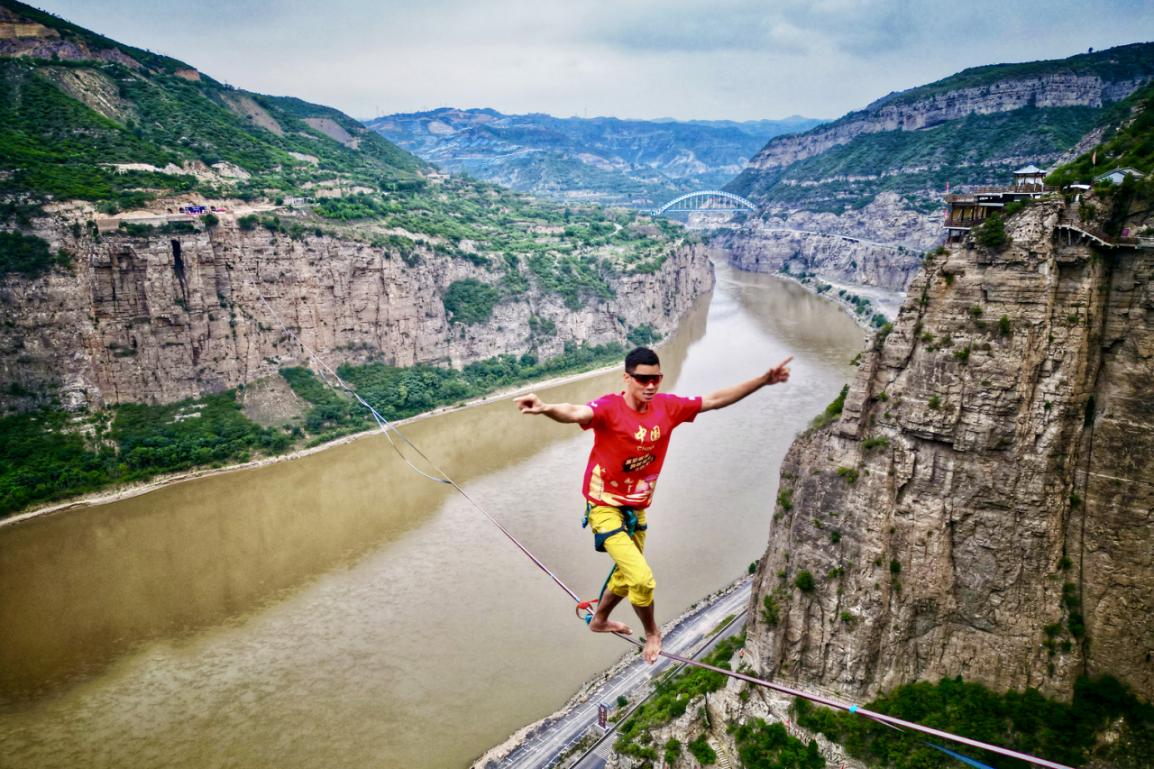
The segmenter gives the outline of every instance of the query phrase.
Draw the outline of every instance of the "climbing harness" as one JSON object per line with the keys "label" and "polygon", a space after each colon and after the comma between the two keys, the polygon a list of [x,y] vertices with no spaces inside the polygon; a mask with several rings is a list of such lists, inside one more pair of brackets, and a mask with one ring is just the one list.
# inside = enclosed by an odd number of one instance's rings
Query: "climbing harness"
{"label": "climbing harness", "polygon": [[[504,526],[490,514],[375,408],[353,389],[285,324],[258,290],[258,298],[275,321],[336,384],[325,383],[346,392],[368,411],[397,454],[413,470],[429,480],[452,487],[571,598],[577,603],[577,612],[586,611],[586,625],[593,619],[592,605],[597,603],[605,588],[598,595],[598,599],[584,601],[526,547]],[[715,672],[731,678],[839,710],[846,711],[901,730],[906,729],[941,739],[988,751],[1051,769],[1074,769],[1068,766],[911,722],[862,708],[855,704],[848,704],[689,658],[663,649],[659,656],[687,665]],[[393,438],[393,434],[434,470],[437,475],[426,473],[410,461]],[[604,539],[626,530],[630,535],[645,528],[637,525],[636,512],[631,511],[633,526],[630,530],[627,515],[622,528],[604,534],[597,549],[603,550]],[[982,768],[982,764],[940,746],[925,743],[972,766]],[[616,636],[642,649],[644,642],[615,631]],[[584,526],[588,523],[588,508]]]}
{"label": "climbing harness", "polygon": [[[610,537],[623,532],[632,538],[637,531],[647,531],[647,524],[639,524],[636,509],[629,507],[618,507],[622,517],[622,526],[606,532],[594,532],[594,538],[595,550],[599,552],[606,552],[605,543]],[[586,513],[582,524],[582,528],[589,526],[589,513],[593,507],[593,503],[587,502],[586,507]]]}

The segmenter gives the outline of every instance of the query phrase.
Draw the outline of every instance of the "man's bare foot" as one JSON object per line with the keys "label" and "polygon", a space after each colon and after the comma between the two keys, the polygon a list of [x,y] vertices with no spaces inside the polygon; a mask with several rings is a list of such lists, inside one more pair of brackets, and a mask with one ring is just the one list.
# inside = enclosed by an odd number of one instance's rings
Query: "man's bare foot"
{"label": "man's bare foot", "polygon": [[645,644],[642,653],[644,659],[647,663],[652,664],[656,661],[660,653],[662,639],[660,633],[652,633],[646,635]]}
{"label": "man's bare foot", "polygon": [[627,635],[632,635],[632,631],[629,626],[621,622],[609,620],[599,620],[595,615],[589,625],[590,630],[594,632],[605,633],[621,633]]}

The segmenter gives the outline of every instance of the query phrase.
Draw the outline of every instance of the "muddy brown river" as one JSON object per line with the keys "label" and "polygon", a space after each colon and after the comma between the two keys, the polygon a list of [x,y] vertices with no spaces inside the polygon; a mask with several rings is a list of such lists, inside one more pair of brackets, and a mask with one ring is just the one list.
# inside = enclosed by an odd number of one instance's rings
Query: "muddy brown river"
{"label": "muddy brown river", "polygon": [[[6,769],[164,767],[196,768],[462,767],[521,726],[554,711],[582,684],[632,648],[612,637],[592,635],[574,616],[572,601],[459,495],[412,472],[379,434],[292,460],[183,482],[119,502],[47,515],[0,527],[0,765]],[[746,379],[793,353],[792,380],[677,429],[652,509],[647,547],[657,579],[657,614],[662,622],[742,574],[765,551],[781,459],[795,434],[832,400],[850,376],[865,333],[845,313],[792,283],[718,266],[718,287],[684,321],[676,335],[660,347],[669,391],[694,396]],[[581,526],[580,484],[591,437],[577,428],[519,414],[508,399],[411,422],[402,431],[579,593],[593,598],[610,565]],[[583,402],[620,386],[621,374],[613,371],[541,391],[545,399]]]}

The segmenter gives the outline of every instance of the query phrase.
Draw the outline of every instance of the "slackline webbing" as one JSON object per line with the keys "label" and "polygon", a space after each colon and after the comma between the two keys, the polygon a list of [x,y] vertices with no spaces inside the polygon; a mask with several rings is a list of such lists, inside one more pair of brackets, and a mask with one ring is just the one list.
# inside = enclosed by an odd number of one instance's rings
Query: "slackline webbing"
{"label": "slackline webbing", "polygon": [[[259,299],[284,333],[288,334],[301,348],[337,385],[321,379],[328,385],[345,391],[367,410],[400,458],[413,470],[429,480],[451,486],[508,539],[573,600],[580,604],[581,598],[524,545],[503,525],[493,517],[458,484],[445,473],[394,425],[352,388],[294,332],[284,323],[262,294],[258,293]],[[662,650],[659,655],[676,662],[712,671],[745,682],[832,708],[859,715],[882,724],[901,730],[907,729],[938,738],[999,754],[1051,769],[1075,769],[1069,766],[932,728],[793,688]],[[428,474],[410,461],[393,438],[394,434],[432,469],[437,475]],[[942,747],[927,743],[938,750],[973,766],[982,767],[980,763]],[[645,647],[643,642],[622,633],[611,633],[640,648]]]}

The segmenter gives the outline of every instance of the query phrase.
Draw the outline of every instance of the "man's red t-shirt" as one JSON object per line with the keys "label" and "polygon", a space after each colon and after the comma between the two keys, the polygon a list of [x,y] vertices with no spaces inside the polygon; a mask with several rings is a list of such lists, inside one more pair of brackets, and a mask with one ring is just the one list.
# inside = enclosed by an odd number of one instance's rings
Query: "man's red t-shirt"
{"label": "man's red t-shirt", "polygon": [[663,464],[673,429],[683,422],[692,422],[702,407],[701,397],[687,398],[669,394],[657,393],[645,413],[639,413],[629,407],[622,394],[609,394],[587,404],[593,409],[593,419],[582,429],[593,429],[595,437],[584,479],[583,492],[586,499],[595,504],[619,507],[645,508],[649,505],[659,473]]}

